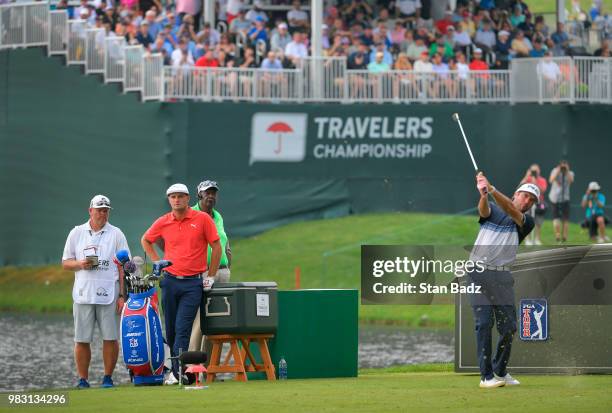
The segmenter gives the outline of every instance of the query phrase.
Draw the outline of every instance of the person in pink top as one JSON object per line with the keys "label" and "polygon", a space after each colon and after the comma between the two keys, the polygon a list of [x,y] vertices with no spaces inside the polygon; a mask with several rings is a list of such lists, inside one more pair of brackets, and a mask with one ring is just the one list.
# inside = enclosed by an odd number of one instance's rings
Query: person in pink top
{"label": "person in pink top", "polygon": [[194,30],[196,33],[199,31],[200,19],[201,21],[202,2],[197,0],[176,0],[176,12],[180,19],[182,20],[185,15],[190,15],[194,17]]}

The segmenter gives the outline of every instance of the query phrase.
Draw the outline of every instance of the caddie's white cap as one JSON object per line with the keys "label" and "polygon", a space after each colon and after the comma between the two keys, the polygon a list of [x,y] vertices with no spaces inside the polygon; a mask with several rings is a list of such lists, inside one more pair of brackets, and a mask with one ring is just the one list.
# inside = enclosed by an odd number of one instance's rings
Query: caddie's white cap
{"label": "caddie's white cap", "polygon": [[96,195],[91,199],[90,204],[90,208],[98,209],[103,208],[107,208],[112,209],[111,204],[109,198],[103,195]]}
{"label": "caddie's white cap", "polygon": [[530,183],[525,183],[518,188],[516,192],[526,192],[531,194],[535,196],[537,201],[540,199],[540,191],[538,187],[534,184]]}
{"label": "caddie's white cap", "polygon": [[168,197],[170,194],[177,193],[181,193],[189,195],[189,192],[187,186],[183,184],[179,183],[176,183],[172,185],[167,189],[166,194]]}
{"label": "caddie's white cap", "polygon": [[595,181],[593,181],[589,183],[588,190],[591,191],[599,191],[601,188],[599,184]]}

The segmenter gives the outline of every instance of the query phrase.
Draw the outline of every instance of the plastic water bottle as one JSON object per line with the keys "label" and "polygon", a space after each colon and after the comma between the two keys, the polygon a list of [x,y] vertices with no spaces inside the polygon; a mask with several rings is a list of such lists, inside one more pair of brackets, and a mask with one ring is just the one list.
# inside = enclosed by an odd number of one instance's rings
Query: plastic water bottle
{"label": "plastic water bottle", "polygon": [[287,378],[287,363],[283,356],[280,360],[279,363],[279,380],[286,380]]}

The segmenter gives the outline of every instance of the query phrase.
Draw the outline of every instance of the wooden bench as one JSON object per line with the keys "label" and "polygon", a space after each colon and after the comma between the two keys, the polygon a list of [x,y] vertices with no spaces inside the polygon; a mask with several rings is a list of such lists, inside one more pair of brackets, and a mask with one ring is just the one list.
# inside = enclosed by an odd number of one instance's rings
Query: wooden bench
{"label": "wooden bench", "polygon": [[[275,369],[271,359],[267,343],[267,340],[273,337],[273,334],[225,334],[223,335],[212,335],[206,336],[206,340],[210,340],[212,344],[212,348],[209,365],[207,368],[207,383],[213,382],[217,373],[235,373],[234,381],[248,381],[246,372],[265,372],[268,380],[275,380]],[[259,345],[259,349],[263,363],[257,363],[249,347],[251,342],[255,342]],[[220,364],[221,353],[224,343],[230,343],[230,350],[224,360],[223,364]],[[241,349],[237,344],[241,343]],[[229,363],[233,360],[233,364]]]}

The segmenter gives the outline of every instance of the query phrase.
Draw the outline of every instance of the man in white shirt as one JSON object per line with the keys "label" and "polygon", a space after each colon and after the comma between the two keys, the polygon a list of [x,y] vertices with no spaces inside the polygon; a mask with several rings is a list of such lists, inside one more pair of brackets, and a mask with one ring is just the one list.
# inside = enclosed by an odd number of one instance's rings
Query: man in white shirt
{"label": "man in white shirt", "polygon": [[308,57],[308,50],[306,46],[303,41],[303,34],[300,32],[295,32],[293,35],[293,40],[286,46],[285,50],[285,54],[287,58],[293,61],[293,62],[296,67],[299,60]]}
{"label": "man in white shirt", "polygon": [[192,54],[189,50],[188,40],[184,37],[179,40],[179,46],[172,53],[171,58],[173,67],[178,68],[190,67],[194,65],[194,59]]}
{"label": "man in white shirt", "polygon": [[91,344],[96,323],[101,331],[103,343],[104,376],[102,386],[106,388],[113,387],[112,375],[117,361],[119,350],[118,340],[119,326],[119,316],[124,303],[124,281],[114,260],[116,253],[121,250],[129,251],[127,240],[120,229],[108,223],[111,206],[110,200],[105,195],[96,195],[91,200],[89,210],[89,220],[84,224],[74,227],[69,234],[63,251],[62,264],[64,270],[75,271],[75,280],[72,293],[73,301],[73,314],[75,326],[75,345],[74,352],[79,378],[78,389],[89,388],[88,373],[91,356]]}
{"label": "man in white shirt", "polygon": [[245,17],[248,20],[254,24],[258,17],[260,17],[265,23],[269,20],[267,15],[265,11],[262,9],[263,5],[262,1],[260,0],[255,0],[253,3],[253,8],[248,11]]}

